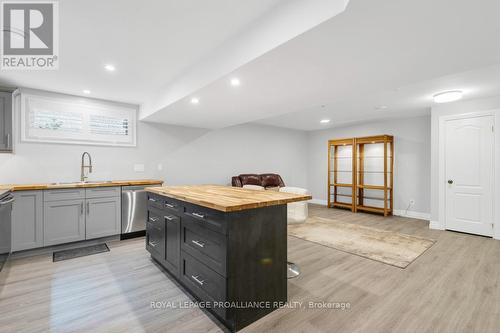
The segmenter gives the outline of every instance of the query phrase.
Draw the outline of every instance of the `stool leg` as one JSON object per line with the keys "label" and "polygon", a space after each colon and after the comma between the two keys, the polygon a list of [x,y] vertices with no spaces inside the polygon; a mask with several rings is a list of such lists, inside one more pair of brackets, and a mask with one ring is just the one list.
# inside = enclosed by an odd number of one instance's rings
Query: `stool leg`
{"label": "stool leg", "polygon": [[287,279],[290,279],[298,277],[300,274],[300,270],[299,266],[292,262],[287,262]]}

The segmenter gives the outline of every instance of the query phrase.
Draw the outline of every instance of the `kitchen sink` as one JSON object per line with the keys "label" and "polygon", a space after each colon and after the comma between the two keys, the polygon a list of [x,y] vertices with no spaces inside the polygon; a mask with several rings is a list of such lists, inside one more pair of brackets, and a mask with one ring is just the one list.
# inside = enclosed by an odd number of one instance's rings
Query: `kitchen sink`
{"label": "kitchen sink", "polygon": [[69,185],[76,184],[74,185],[85,184],[92,184],[101,183],[108,184],[113,182],[111,181],[86,181],[84,182],[78,181],[76,182],[58,182],[50,183],[50,185]]}

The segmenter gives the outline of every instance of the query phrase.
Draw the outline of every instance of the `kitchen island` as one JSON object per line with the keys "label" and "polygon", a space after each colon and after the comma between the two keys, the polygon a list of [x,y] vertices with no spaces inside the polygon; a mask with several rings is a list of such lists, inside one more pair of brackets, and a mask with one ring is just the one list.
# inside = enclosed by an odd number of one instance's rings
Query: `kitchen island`
{"label": "kitchen island", "polygon": [[213,314],[230,330],[236,331],[248,325],[276,309],[287,301],[287,203],[312,199],[310,196],[270,191],[258,191],[232,187],[212,185],[201,185],[197,186],[172,186],[148,188],[148,219],[146,231],[146,247],[152,257],[166,269],[202,306]]}

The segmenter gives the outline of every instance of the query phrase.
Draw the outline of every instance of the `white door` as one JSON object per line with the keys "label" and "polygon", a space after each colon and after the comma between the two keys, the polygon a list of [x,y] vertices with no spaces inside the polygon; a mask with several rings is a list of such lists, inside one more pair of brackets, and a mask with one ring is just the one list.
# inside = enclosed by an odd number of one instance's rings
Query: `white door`
{"label": "white door", "polygon": [[493,236],[493,196],[494,136],[493,129],[494,119],[493,115],[449,120],[445,123],[445,154],[446,208],[446,229],[488,236]]}

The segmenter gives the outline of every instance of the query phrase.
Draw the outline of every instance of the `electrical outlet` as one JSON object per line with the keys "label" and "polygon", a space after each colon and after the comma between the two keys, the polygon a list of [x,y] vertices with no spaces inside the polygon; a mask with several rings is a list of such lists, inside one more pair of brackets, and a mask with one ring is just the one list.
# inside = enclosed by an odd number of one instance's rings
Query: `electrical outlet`
{"label": "electrical outlet", "polygon": [[415,200],[414,199],[410,199],[409,204],[410,202],[410,206],[413,206],[415,204]]}
{"label": "electrical outlet", "polygon": [[137,172],[144,172],[145,170],[145,165],[143,164],[134,164],[134,171]]}

